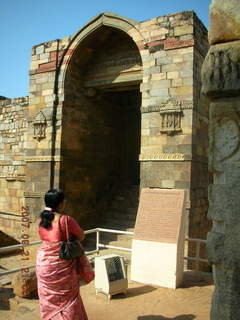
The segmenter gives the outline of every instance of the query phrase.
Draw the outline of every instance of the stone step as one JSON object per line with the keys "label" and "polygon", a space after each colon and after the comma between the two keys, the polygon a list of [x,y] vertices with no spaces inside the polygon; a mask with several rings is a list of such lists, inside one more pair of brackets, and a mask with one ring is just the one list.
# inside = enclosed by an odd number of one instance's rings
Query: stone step
{"label": "stone step", "polygon": [[[100,221],[97,226],[103,228],[116,230],[129,231],[133,232],[135,225],[138,207],[139,191],[139,186],[126,185],[121,188],[116,195],[113,200],[108,209],[104,213]],[[133,236],[131,235],[126,235],[107,233],[101,233],[100,238],[100,242],[105,244],[114,245],[119,247],[123,247],[126,245],[130,249]],[[87,236],[85,245],[88,250],[94,250],[96,246],[96,234]]]}

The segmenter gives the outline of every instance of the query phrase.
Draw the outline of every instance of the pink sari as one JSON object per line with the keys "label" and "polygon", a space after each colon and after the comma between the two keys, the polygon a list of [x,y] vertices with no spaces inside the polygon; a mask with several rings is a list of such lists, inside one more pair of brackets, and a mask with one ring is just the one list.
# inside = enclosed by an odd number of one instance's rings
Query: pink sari
{"label": "pink sari", "polygon": [[87,316],[79,291],[79,278],[76,271],[76,260],[64,260],[59,258],[60,241],[55,242],[43,241],[42,246],[37,250],[36,271],[38,282],[38,293],[40,301],[40,311],[42,320],[88,320]]}

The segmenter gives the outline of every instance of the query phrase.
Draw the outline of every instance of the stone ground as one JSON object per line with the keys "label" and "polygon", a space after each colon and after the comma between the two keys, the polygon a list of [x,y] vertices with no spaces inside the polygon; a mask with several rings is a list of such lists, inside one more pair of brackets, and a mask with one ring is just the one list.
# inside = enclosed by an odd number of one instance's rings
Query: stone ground
{"label": "stone ground", "polygon": [[[194,319],[201,320],[210,320],[210,313],[211,299],[214,287],[211,275],[197,272],[186,271],[184,275],[184,283],[182,288],[175,290],[163,288],[137,283],[129,280],[128,296],[121,294],[113,296],[110,301],[106,296],[100,293],[96,296],[93,283],[81,287],[81,294],[90,320],[118,320],[122,319],[127,320],[190,320]],[[40,320],[39,309],[39,301],[37,297],[30,299],[25,299],[14,296],[10,284],[2,285],[0,280],[0,319],[9,320]],[[17,256],[5,259],[4,266],[12,269],[11,266],[16,265],[16,260]],[[9,274],[8,278],[11,279]]]}

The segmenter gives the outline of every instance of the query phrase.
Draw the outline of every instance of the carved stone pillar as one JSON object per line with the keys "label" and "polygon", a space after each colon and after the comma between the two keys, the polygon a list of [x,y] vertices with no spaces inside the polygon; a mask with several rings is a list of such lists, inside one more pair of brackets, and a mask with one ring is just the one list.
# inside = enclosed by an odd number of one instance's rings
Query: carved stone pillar
{"label": "carved stone pillar", "polygon": [[209,39],[211,46],[202,69],[203,93],[207,95],[210,99],[209,137],[210,141],[209,160],[209,169],[213,174],[213,183],[209,188],[209,207],[208,216],[213,222],[213,229],[208,235],[208,241],[207,248],[209,261],[213,264],[215,285],[211,314],[211,320],[236,320],[240,319],[240,221],[240,0],[213,0],[210,9],[210,22]]}

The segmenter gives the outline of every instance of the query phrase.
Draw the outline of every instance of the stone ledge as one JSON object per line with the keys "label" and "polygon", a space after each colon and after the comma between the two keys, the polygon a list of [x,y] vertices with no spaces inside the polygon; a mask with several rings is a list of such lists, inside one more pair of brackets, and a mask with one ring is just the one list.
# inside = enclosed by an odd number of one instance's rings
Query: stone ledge
{"label": "stone ledge", "polygon": [[156,105],[151,105],[144,107],[142,105],[141,109],[141,113],[160,112],[160,111],[173,110],[182,110],[193,109],[193,102],[191,101],[177,101],[173,99],[169,99],[169,100],[160,104]]}
{"label": "stone ledge", "polygon": [[28,191],[24,192],[24,197],[27,198],[42,198],[45,194],[46,193],[40,192],[26,192]]}
{"label": "stone ledge", "polygon": [[62,161],[61,156],[53,156],[55,157],[49,156],[35,156],[31,157],[26,157],[25,160],[27,162],[49,162],[54,161],[58,162]]}
{"label": "stone ledge", "polygon": [[140,154],[139,157],[139,161],[187,161],[192,160],[192,155],[182,154],[178,153],[174,154],[175,153],[170,154],[164,153],[155,153],[153,154]]}

